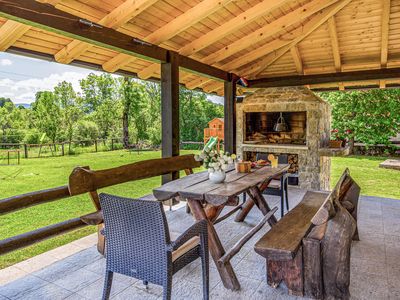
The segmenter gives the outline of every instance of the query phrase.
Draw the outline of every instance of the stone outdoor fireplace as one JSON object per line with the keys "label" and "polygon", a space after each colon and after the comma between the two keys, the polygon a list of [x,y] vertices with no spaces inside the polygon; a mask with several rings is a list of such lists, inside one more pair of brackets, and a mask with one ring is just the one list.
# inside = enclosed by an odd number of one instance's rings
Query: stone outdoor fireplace
{"label": "stone outdoor fireplace", "polygon": [[[277,88],[261,89],[250,95],[245,97],[243,101],[237,104],[237,130],[236,134],[237,148],[237,154],[246,159],[255,160],[257,153],[273,154],[278,155],[280,162],[290,164],[289,172],[296,183],[302,188],[306,189],[329,190],[330,157],[320,155],[320,149],[328,147],[330,135],[330,105],[305,87],[283,87]],[[282,115],[285,125],[285,130],[276,131],[278,120]]]}

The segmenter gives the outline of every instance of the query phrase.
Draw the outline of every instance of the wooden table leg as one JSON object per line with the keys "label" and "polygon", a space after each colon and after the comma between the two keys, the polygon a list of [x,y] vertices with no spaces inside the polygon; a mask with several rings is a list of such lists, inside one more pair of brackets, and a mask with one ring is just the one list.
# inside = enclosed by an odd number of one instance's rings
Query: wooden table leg
{"label": "wooden table leg", "polygon": [[[248,193],[251,198],[264,215],[265,215],[271,210],[263,196],[261,190],[256,186],[252,187],[247,191],[250,193]],[[275,216],[272,216],[268,221],[269,225],[272,226],[276,224],[277,220]]]}
{"label": "wooden table leg", "polygon": [[243,205],[242,208],[238,213],[235,218],[235,222],[243,222],[246,217],[251,210],[254,206],[255,205],[254,201],[250,198],[249,197]]}
{"label": "wooden table leg", "polygon": [[191,210],[194,217],[197,221],[205,219],[208,221],[209,250],[217,268],[225,288],[232,290],[240,290],[240,285],[233,269],[229,261],[223,265],[218,264],[218,260],[225,254],[225,251],[215,229],[213,225],[207,217],[206,213],[204,209],[199,201],[195,200],[187,199]]}

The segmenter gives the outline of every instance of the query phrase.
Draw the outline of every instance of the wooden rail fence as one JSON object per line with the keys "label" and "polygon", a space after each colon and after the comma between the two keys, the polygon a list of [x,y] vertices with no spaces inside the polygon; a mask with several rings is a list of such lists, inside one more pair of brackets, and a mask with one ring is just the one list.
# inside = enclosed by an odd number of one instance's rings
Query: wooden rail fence
{"label": "wooden rail fence", "polygon": [[[200,163],[194,160],[194,156],[190,154],[180,156],[142,161],[113,168],[98,171],[90,170],[89,167],[78,167],[74,169],[69,177],[69,181],[68,185],[19,195],[0,200],[0,215],[11,213],[21,209],[25,209],[33,206],[74,196],[88,193],[94,205],[96,211],[91,214],[72,219],[44,227],[15,236],[0,240],[0,255],[26,247],[52,237],[93,224],[98,224],[98,222],[88,222],[83,220],[90,220],[90,216],[95,216],[99,214],[100,210],[99,200],[97,190],[106,187],[131,181],[163,175],[184,170],[192,169],[200,166]],[[99,235],[99,242],[101,238]]]}

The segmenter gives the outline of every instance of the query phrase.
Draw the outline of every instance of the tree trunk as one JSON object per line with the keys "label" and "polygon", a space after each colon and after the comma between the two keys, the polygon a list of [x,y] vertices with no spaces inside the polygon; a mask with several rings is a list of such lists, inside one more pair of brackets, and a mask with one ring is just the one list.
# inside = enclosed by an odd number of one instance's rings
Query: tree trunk
{"label": "tree trunk", "polygon": [[122,119],[123,123],[123,142],[124,148],[129,148],[129,127],[128,116],[128,112],[125,108],[124,110]]}

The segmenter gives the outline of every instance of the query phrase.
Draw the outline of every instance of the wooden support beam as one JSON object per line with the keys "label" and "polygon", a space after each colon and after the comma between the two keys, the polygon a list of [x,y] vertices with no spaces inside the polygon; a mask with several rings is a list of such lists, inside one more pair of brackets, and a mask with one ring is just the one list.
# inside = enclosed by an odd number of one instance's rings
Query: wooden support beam
{"label": "wooden support beam", "polygon": [[[233,32],[248,24],[261,16],[266,15],[274,9],[290,1],[286,0],[266,0],[252,7],[230,20],[190,43],[179,50],[179,53],[182,55],[189,56],[197,52],[214,43]],[[141,79],[144,79],[150,78],[158,68],[153,65],[137,73]]]}
{"label": "wooden support beam", "polygon": [[[177,156],[179,155],[180,140],[179,123],[179,55],[171,53],[167,62],[161,65],[161,100],[162,106],[161,110],[162,118],[162,158]],[[179,178],[179,172],[174,172],[170,174],[163,175],[162,182],[163,184],[175,179]]]}
{"label": "wooden support beam", "polygon": [[55,6],[61,2],[63,0],[35,0],[41,3],[48,4]]}
{"label": "wooden support beam", "polygon": [[[107,27],[89,26],[82,23],[79,18],[73,15],[59,10],[49,5],[39,3],[33,0],[0,0],[0,16],[31,26],[37,27],[47,31],[53,32],[94,45],[147,60],[159,62],[165,62],[170,51],[155,45],[134,41],[132,37]],[[209,66],[193,59],[179,55],[180,67],[181,67],[191,72],[208,76],[221,80],[226,80],[230,74],[217,68]]]}
{"label": "wooden support beam", "polygon": [[380,80],[379,83],[379,88],[383,88],[381,89],[386,88],[386,81],[384,80]]}
{"label": "wooden support beam", "polygon": [[330,36],[331,43],[334,61],[335,68],[337,72],[338,72],[342,71],[341,66],[341,60],[339,44],[336,26],[335,18],[333,15],[332,17],[328,19],[328,25]]}
{"label": "wooden support beam", "polygon": [[105,71],[112,73],[116,71],[122,67],[127,65],[135,60],[136,60],[136,58],[129,55],[123,53],[119,53],[119,54],[115,56],[111,59],[103,64],[102,67]]}
{"label": "wooden support beam", "polygon": [[344,83],[343,82],[339,82],[338,85],[339,91],[344,91],[345,89]]}
{"label": "wooden support beam", "polygon": [[224,151],[231,153],[236,153],[236,109],[235,110],[236,102],[236,80],[237,80],[236,76],[232,76],[232,77],[229,81],[225,81],[224,86]]}
{"label": "wooden support beam", "polygon": [[304,39],[323,24],[331,17],[333,16],[349,3],[353,0],[342,0],[320,11],[316,17],[314,18],[303,27],[303,34],[297,37],[287,45],[257,61],[257,63],[248,67],[241,71],[242,75],[250,77],[255,77],[271,65],[277,60],[289,51],[292,47],[296,45]]}
{"label": "wooden support beam", "polygon": [[249,88],[266,88],[271,87],[294,86],[314,84],[346,82],[372,80],[378,80],[400,78],[400,68],[391,68],[389,69],[384,69],[370,70],[347,72],[341,72],[325,74],[317,74],[297,76],[289,76],[265,78],[253,80],[249,80]]}
{"label": "wooden support beam", "polygon": [[382,11],[381,32],[381,66],[385,68],[387,67],[388,55],[389,32],[390,13],[391,1],[389,0],[382,0]]}
{"label": "wooden support beam", "polygon": [[16,22],[12,20],[7,20],[0,28],[0,51],[4,51],[6,50],[10,47],[20,38],[30,29],[30,26]]}
{"label": "wooden support beam", "polygon": [[[120,5],[112,11],[97,22],[100,25],[116,29],[121,26],[125,23],[130,19],[134,17],[140,13],[148,7],[156,2],[157,0],[127,0],[122,4]],[[77,40],[73,41],[54,55],[57,62],[67,64],[76,59],[81,55],[90,49],[93,45]]]}
{"label": "wooden support beam", "polygon": [[296,70],[301,76],[304,73],[302,60],[301,57],[299,50],[297,46],[295,46],[290,49],[290,51],[296,68]]}
{"label": "wooden support beam", "polygon": [[[249,34],[245,35],[231,44],[209,55],[202,60],[204,63],[211,64],[221,61],[259,42],[275,35],[283,30],[308,18],[322,9],[339,1],[340,0],[315,0],[304,5],[298,8],[291,12],[290,12],[258,29]],[[267,54],[265,51],[263,55]]]}

